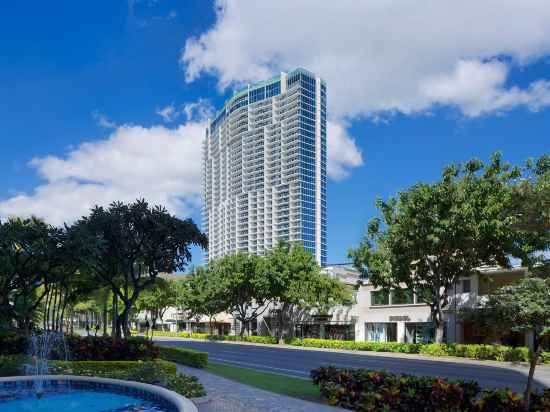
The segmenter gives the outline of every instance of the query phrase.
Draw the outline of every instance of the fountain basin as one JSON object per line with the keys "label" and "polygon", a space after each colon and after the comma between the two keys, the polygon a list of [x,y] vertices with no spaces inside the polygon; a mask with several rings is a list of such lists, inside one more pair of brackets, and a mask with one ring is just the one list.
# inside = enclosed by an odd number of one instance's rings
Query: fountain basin
{"label": "fountain basin", "polygon": [[[121,412],[147,411],[156,412],[197,412],[196,406],[188,399],[176,393],[161,387],[143,383],[113,379],[92,377],[65,375],[47,375],[43,376],[24,376],[0,378],[0,410],[8,412],[24,412],[28,411],[47,412],[73,412],[77,411],[106,412],[112,411]],[[37,397],[34,390],[34,383],[37,379],[43,382],[44,391],[41,399]]]}

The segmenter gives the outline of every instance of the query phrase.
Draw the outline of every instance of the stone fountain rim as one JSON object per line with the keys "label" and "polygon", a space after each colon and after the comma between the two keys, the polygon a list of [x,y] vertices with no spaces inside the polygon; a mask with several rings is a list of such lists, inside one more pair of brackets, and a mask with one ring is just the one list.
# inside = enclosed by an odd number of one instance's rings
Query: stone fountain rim
{"label": "stone fountain rim", "polygon": [[197,407],[188,399],[174,392],[162,387],[139,382],[107,378],[94,377],[70,375],[45,375],[41,376],[26,376],[0,377],[0,383],[18,381],[32,381],[40,379],[46,381],[81,381],[115,385],[128,387],[149,392],[163,398],[174,405],[179,412],[198,412]]}

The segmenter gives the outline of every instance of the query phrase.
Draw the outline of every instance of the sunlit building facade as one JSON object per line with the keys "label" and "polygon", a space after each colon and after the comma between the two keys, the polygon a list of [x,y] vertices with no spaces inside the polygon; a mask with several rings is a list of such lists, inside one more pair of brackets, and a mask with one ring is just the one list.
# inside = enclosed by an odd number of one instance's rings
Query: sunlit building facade
{"label": "sunlit building facade", "polygon": [[327,157],[326,132],[326,83],[310,72],[299,68],[271,79],[251,85],[233,95],[208,124],[203,150],[203,224],[209,239],[208,260],[242,251],[259,255],[273,247],[278,240],[299,241],[314,255],[319,264],[324,265],[327,257],[326,178]]}

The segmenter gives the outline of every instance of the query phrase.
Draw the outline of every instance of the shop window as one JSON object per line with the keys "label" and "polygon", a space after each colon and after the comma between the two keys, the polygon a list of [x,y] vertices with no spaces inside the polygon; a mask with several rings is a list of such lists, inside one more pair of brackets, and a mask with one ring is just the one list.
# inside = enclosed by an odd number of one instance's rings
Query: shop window
{"label": "shop window", "polygon": [[[433,343],[435,340],[435,328],[432,322],[412,322],[405,324],[405,342],[410,343]],[[447,329],[447,324],[445,324],[443,340],[446,341]]]}
{"label": "shop window", "polygon": [[471,280],[469,279],[464,279],[460,282],[462,283],[461,287],[462,293],[471,293]]}
{"label": "shop window", "polygon": [[397,341],[397,323],[393,322],[388,323],[366,323],[366,341],[383,342],[392,342]]}
{"label": "shop window", "polygon": [[371,294],[371,304],[372,306],[376,306],[389,305],[389,292],[385,290],[380,290],[378,291],[372,291]]}
{"label": "shop window", "polygon": [[398,305],[413,304],[414,302],[414,296],[413,292],[409,289],[396,289],[392,291],[392,299],[391,301],[392,305]]}

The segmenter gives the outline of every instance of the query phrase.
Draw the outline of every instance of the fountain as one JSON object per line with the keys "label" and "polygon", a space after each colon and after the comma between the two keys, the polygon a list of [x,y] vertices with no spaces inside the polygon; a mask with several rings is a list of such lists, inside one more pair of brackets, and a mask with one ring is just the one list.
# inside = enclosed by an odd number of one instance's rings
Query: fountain
{"label": "fountain", "polygon": [[32,363],[25,365],[25,374],[36,377],[32,380],[36,397],[40,399],[43,395],[44,391],[44,385],[45,377],[49,374],[50,366],[49,362],[52,358],[54,354],[56,359],[67,361],[69,360],[69,353],[64,334],[59,332],[49,331],[44,331],[40,333],[33,333],[30,340],[29,355],[31,359]]}
{"label": "fountain", "polygon": [[52,359],[69,361],[69,351],[64,335],[58,332],[44,331],[32,335],[28,352],[31,361],[25,365],[26,376],[0,377],[0,412],[57,412],[61,410],[65,412],[185,412],[197,412],[195,405],[187,399],[162,387],[136,382],[85,376],[59,375],[50,375]]}

